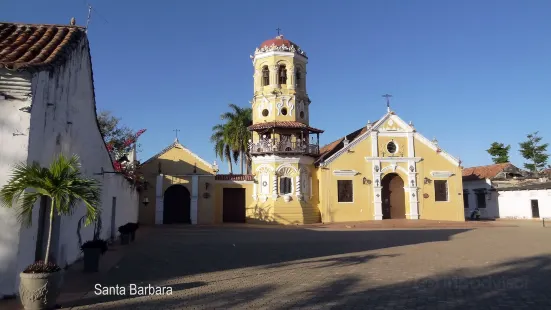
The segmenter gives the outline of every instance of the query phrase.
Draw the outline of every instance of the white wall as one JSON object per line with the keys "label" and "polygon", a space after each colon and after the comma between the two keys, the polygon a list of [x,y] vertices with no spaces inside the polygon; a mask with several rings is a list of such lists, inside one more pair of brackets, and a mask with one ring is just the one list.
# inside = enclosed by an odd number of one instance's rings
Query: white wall
{"label": "white wall", "polygon": [[498,196],[500,217],[503,218],[528,219],[532,218],[531,200],[538,200],[540,218],[551,218],[551,190],[547,189],[541,190],[529,190],[507,191],[500,191]]}
{"label": "white wall", "polygon": [[[111,162],[97,125],[95,107],[90,57],[86,40],[84,38],[71,54],[67,62],[59,68],[51,72],[39,72],[32,76],[32,107],[30,127],[22,122],[18,124],[28,132],[28,163],[36,161],[45,166],[49,165],[57,153],[61,152],[67,155],[79,154],[83,174],[89,177],[94,177],[103,182],[102,205],[103,237],[109,237],[110,231],[112,197],[117,197],[117,227],[128,222],[136,222],[138,218],[138,195],[122,176],[113,174],[93,175],[102,171],[113,171]],[[3,252],[8,254],[0,266],[6,270],[13,270],[9,273],[0,273],[1,284],[0,295],[16,293],[19,280],[18,273],[34,261],[37,233],[38,211],[33,213],[33,227],[22,227],[20,231],[19,245],[14,241],[0,239],[0,260]],[[62,217],[60,227],[60,237],[57,248],[52,250],[61,266],[74,262],[79,256],[77,229],[79,219],[85,214],[85,208],[81,203],[72,217]],[[6,234],[17,240],[17,230],[12,217],[1,216],[11,224],[2,229],[2,236]],[[92,237],[93,226],[82,228],[81,234],[84,242]],[[6,132],[2,131],[2,137],[9,137],[10,131]],[[15,262],[13,258],[16,252],[20,252]],[[4,157],[0,169],[4,169]],[[14,159],[24,158],[23,154]]]}
{"label": "white wall", "polygon": [[486,195],[486,208],[480,208],[481,218],[486,218],[491,219],[499,217],[499,212],[497,196],[496,192],[490,192],[491,186],[491,181],[486,179],[485,180],[463,181],[463,189],[469,192],[468,198],[469,204],[469,208],[464,208],[465,217],[470,217],[471,212],[477,207],[477,202],[476,195],[474,189],[486,189],[490,195]]}
{"label": "white wall", "polygon": [[[30,120],[30,113],[22,111],[20,109],[31,105],[31,99],[27,96],[22,95],[25,91],[30,93],[30,83],[24,75],[10,73],[6,70],[0,70],[0,187],[6,184],[10,176],[13,164],[19,162],[26,162],[28,150],[28,131]],[[19,233],[21,225],[17,222],[16,211],[12,209],[0,208],[0,298],[5,294],[13,294],[14,279],[17,273],[15,269],[17,258],[17,249],[19,245]]]}

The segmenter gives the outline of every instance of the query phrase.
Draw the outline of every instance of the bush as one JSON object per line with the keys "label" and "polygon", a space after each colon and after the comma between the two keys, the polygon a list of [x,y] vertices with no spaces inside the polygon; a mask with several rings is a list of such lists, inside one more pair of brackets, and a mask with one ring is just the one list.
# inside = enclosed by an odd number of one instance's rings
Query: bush
{"label": "bush", "polygon": [[129,224],[127,224],[120,226],[118,229],[119,233],[122,234],[127,234],[131,233],[131,230],[129,226],[127,225]]}
{"label": "bush", "polygon": [[107,241],[105,240],[98,239],[96,240],[91,240],[84,243],[81,247],[81,251],[84,251],[84,249],[91,248],[97,248],[101,249],[101,254],[103,254],[107,251],[108,247]]}
{"label": "bush", "polygon": [[30,273],[32,274],[37,273],[51,273],[60,271],[61,269],[57,264],[50,262],[47,263],[47,264],[43,261],[38,261],[28,266],[23,272],[24,273]]}

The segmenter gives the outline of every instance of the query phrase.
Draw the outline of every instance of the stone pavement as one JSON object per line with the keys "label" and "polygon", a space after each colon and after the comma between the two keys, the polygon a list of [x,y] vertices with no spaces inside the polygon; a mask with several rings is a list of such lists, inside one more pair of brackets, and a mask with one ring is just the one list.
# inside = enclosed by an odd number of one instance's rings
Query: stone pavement
{"label": "stone pavement", "polygon": [[82,299],[63,302],[64,307],[76,309],[287,309],[294,308],[319,309],[551,309],[551,229],[491,223],[475,223],[470,227],[441,229],[429,228],[373,229],[347,224],[342,228],[338,225],[321,225],[317,227],[259,227],[248,225],[209,227],[172,226],[150,228],[135,244],[125,248],[122,260],[96,281],[104,286],[149,285],[171,287],[174,293],[169,296],[128,296],[128,289],[125,296],[97,296],[92,289]]}

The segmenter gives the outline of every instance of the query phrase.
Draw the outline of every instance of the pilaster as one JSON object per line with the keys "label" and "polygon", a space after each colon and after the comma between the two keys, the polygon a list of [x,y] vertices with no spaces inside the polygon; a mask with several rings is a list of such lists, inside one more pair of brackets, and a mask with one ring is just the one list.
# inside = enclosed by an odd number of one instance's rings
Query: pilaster
{"label": "pilaster", "polygon": [[155,224],[159,225],[164,223],[163,222],[164,209],[163,190],[163,184],[164,176],[165,175],[161,174],[157,176],[156,183],[156,191],[155,212]]}
{"label": "pilaster", "polygon": [[193,174],[192,178],[191,209],[190,207],[191,219],[191,224],[197,224],[198,218],[198,180],[199,176]]}
{"label": "pilaster", "polygon": [[278,178],[276,174],[273,175],[272,188],[272,199],[275,200],[278,198],[278,189],[277,182]]}
{"label": "pilaster", "polygon": [[295,177],[296,181],[295,182],[295,190],[296,196],[298,201],[302,200],[301,187],[301,185],[300,174]]}
{"label": "pilaster", "polygon": [[374,159],[373,164],[373,186],[374,220],[383,220],[382,205],[382,195],[381,170],[380,161]]}

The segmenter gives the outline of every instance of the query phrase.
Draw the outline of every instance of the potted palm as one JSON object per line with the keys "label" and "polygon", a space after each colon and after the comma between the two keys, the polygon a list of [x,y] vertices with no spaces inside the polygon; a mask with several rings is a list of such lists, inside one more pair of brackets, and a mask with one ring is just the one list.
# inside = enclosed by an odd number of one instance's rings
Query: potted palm
{"label": "potted palm", "polygon": [[101,192],[100,184],[97,180],[81,176],[79,159],[76,155],[68,158],[60,154],[48,167],[42,167],[36,162],[30,165],[23,163],[17,165],[13,168],[11,177],[7,184],[0,189],[0,203],[7,208],[18,208],[19,218],[23,224],[30,226],[32,222],[32,212],[38,198],[45,196],[49,198],[51,202],[49,212],[49,228],[47,238],[47,243],[44,260],[36,262],[26,268],[20,275],[20,288],[19,292],[21,301],[25,309],[52,309],[55,305],[56,299],[59,294],[63,276],[61,268],[49,260],[50,248],[51,243],[54,212],[60,215],[71,215],[80,200],[86,207],[85,226],[95,221],[99,211]]}
{"label": "potted palm", "polygon": [[129,224],[126,224],[119,227],[118,230],[120,234],[121,241],[121,245],[124,245],[129,244],[131,236],[131,228],[127,225]]}
{"label": "potted palm", "polygon": [[125,225],[127,225],[130,232],[130,241],[135,241],[135,236],[136,232],[139,227],[139,223],[128,223]]}
{"label": "potted palm", "polygon": [[99,268],[99,264],[100,256],[106,252],[108,248],[106,240],[99,239],[95,239],[86,242],[81,246],[81,250],[84,255],[84,272],[97,272]]}

